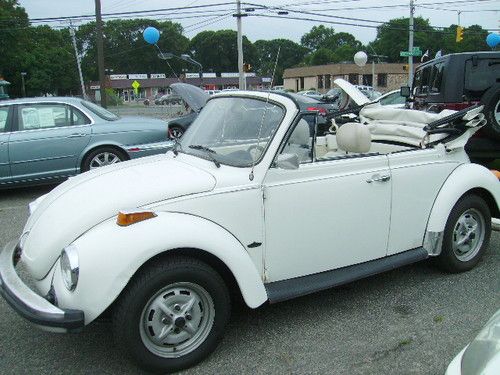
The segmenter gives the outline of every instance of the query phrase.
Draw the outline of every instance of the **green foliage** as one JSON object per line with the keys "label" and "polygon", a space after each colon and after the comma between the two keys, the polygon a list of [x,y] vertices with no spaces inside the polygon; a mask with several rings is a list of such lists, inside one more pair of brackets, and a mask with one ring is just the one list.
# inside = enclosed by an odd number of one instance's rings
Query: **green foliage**
{"label": "green foliage", "polygon": [[303,35],[301,42],[303,46],[309,49],[310,53],[304,60],[306,65],[317,65],[347,61],[352,61],[354,53],[362,49],[362,43],[355,38],[352,34],[344,32],[336,33],[333,28],[328,28],[322,25],[318,26],[314,26],[311,31]]}
{"label": "green foliage", "polygon": [[[158,45],[162,51],[179,55],[188,52],[189,40],[182,33],[182,28],[179,24],[168,21],[161,22],[145,19],[132,19],[128,20],[112,20],[105,23],[103,29],[105,37],[103,42],[104,46],[105,68],[111,69],[116,73],[165,73],[170,76],[174,75],[166,62],[158,58],[158,50],[144,41],[142,35],[144,29],[148,26],[153,26],[160,30],[161,36]],[[82,63],[85,80],[98,80],[95,21],[80,26],[77,33],[78,46],[83,55]],[[186,63],[173,58],[169,63],[177,74],[183,67],[187,67]]]}
{"label": "green foliage", "polygon": [[[431,59],[437,51],[442,50],[443,54],[462,52],[487,50],[489,49],[485,41],[487,35],[487,31],[477,24],[464,29],[464,40],[458,44],[455,40],[456,25],[452,25],[444,30],[435,29],[429,24],[429,20],[417,17],[415,22],[414,45],[420,47],[423,52],[429,49]],[[377,53],[388,56],[388,62],[399,62],[406,61],[406,58],[399,57],[400,51],[408,51],[408,30],[409,18],[397,18],[389,21],[378,28],[376,40],[369,44]],[[419,62],[419,57],[414,59]]]}
{"label": "green foliage", "polygon": [[18,55],[23,51],[26,43],[28,39],[22,31],[29,26],[28,16],[24,8],[19,6],[17,0],[0,0],[0,19],[2,20],[0,28],[1,35],[0,40],[0,73],[8,81],[12,84],[9,88],[9,92],[11,96],[18,96],[21,92],[21,73],[20,65],[22,62]]}
{"label": "green foliage", "polygon": [[[238,71],[237,52],[237,33],[233,30],[220,30],[218,31],[204,31],[197,34],[190,42],[190,50],[194,59],[202,64],[205,71],[210,70],[214,72],[231,72]],[[244,36],[243,43],[244,62],[255,66],[256,60],[256,50],[254,45]]]}
{"label": "green foliage", "polygon": [[254,43],[257,58],[255,64],[255,71],[260,75],[266,77],[272,77],[277,55],[278,49],[280,50],[273,85],[279,85],[283,83],[283,75],[284,69],[292,67],[302,62],[307,52],[307,48],[287,39],[274,39],[272,40],[259,40]]}
{"label": "green foliage", "polygon": [[119,96],[114,89],[110,88],[105,88],[106,98],[107,96],[107,101],[108,105],[115,106],[122,105],[123,103],[123,101]]}

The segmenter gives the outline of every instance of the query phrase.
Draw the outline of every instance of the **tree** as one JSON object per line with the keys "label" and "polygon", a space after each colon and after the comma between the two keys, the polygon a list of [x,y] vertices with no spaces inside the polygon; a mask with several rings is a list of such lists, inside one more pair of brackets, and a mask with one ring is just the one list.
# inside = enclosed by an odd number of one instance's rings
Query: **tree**
{"label": "tree", "polygon": [[9,90],[10,95],[17,96],[21,94],[21,75],[19,55],[24,49],[28,39],[24,31],[29,27],[28,16],[24,8],[20,7],[17,0],[0,0],[0,30],[1,34],[0,43],[0,73],[12,84]]}
{"label": "tree", "polygon": [[[164,72],[168,75],[180,74],[181,68],[187,65],[180,60],[175,58],[169,61],[172,71],[166,62],[158,58],[158,50],[144,41],[142,35],[145,27],[152,26],[160,30],[161,35],[158,45],[163,52],[169,52],[178,55],[188,52],[189,39],[182,35],[183,30],[180,24],[169,21],[160,22],[146,19],[132,19],[130,20],[114,20],[106,22],[103,27],[104,39],[104,53],[106,69],[111,69],[116,73]],[[83,54],[82,62],[85,80],[98,80],[96,46],[95,21],[81,26],[77,30],[78,47]]]}
{"label": "tree", "polygon": [[[221,30],[217,31],[204,31],[197,34],[190,42],[190,50],[194,59],[200,62],[203,66],[205,70],[211,70],[215,72],[231,72],[238,71],[237,50],[237,32],[232,30]],[[256,50],[253,44],[243,35],[243,44],[244,62],[255,66],[256,60]]]}
{"label": "tree", "polygon": [[352,34],[344,32],[336,33],[333,28],[328,28],[322,25],[318,26],[314,26],[311,31],[303,35],[300,42],[311,51],[304,61],[307,65],[313,65],[331,63],[336,63],[344,61],[352,61],[354,54],[358,51],[362,49],[362,43],[355,38]]}
{"label": "tree", "polygon": [[456,31],[457,25],[453,24],[446,28],[440,33],[440,43],[438,48],[442,49],[443,53],[453,53],[477,51],[488,51],[490,49],[486,43],[486,38],[489,32],[478,25],[470,26],[464,29],[464,39],[460,42],[456,42]]}
{"label": "tree", "polygon": [[312,52],[318,50],[320,48],[327,48],[329,41],[335,34],[334,28],[328,28],[323,25],[318,26],[313,26],[312,29],[301,37],[301,44],[307,48]]}
{"label": "tree", "polygon": [[287,39],[274,39],[272,40],[257,40],[254,44],[256,51],[255,71],[261,76],[272,77],[278,50],[280,50],[274,78],[274,85],[282,84],[283,80],[283,75],[284,69],[292,67],[299,64],[304,58],[307,52],[307,48]]}
{"label": "tree", "polygon": [[[400,57],[400,51],[408,51],[408,47],[409,31],[408,33],[409,18],[397,18],[389,21],[378,27],[376,39],[368,45],[375,50],[377,54],[388,56],[388,62],[401,62],[403,58]],[[414,45],[420,47],[424,52],[428,49],[434,52],[439,44],[440,37],[440,33],[432,28],[428,20],[417,16],[414,20],[415,29],[414,38]]]}

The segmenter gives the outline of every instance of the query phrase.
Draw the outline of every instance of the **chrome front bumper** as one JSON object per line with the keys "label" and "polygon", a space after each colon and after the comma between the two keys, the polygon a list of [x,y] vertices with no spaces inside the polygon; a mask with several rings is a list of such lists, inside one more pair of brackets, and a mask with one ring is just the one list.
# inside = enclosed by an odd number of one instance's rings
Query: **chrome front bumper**
{"label": "chrome front bumper", "polygon": [[12,241],[6,245],[0,253],[0,294],[19,315],[46,330],[57,332],[79,331],[84,325],[84,313],[80,310],[64,309],[58,308],[26,286],[16,272],[14,264],[14,256],[17,249],[16,241]]}

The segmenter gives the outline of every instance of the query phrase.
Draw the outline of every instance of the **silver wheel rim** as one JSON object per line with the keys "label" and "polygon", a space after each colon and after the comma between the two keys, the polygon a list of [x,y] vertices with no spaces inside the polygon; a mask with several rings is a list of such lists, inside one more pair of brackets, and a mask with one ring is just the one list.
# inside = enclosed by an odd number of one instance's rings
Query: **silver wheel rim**
{"label": "silver wheel rim", "polygon": [[213,300],[208,292],[199,285],[188,282],[179,282],[167,286],[155,294],[146,304],[142,312],[140,320],[140,334],[143,343],[149,351],[156,355],[166,358],[175,358],[187,355],[192,352],[204,342],[209,334],[214,324],[215,310]]}
{"label": "silver wheel rim", "polygon": [[496,119],[497,125],[499,125],[500,127],[500,100],[499,100],[496,105],[494,111],[495,121]]}
{"label": "silver wheel rim", "polygon": [[485,238],[485,222],[482,214],[478,210],[471,208],[463,213],[457,221],[454,227],[452,242],[453,251],[457,259],[464,262],[468,261],[474,258],[480,250]]}
{"label": "silver wheel rim", "polygon": [[172,137],[177,138],[177,139],[181,137],[183,135],[183,131],[177,128],[173,128],[172,127],[171,132]]}
{"label": "silver wheel rim", "polygon": [[103,152],[98,154],[93,157],[90,163],[90,169],[93,169],[108,165],[115,164],[122,161],[121,160],[116,154],[115,154],[111,152]]}

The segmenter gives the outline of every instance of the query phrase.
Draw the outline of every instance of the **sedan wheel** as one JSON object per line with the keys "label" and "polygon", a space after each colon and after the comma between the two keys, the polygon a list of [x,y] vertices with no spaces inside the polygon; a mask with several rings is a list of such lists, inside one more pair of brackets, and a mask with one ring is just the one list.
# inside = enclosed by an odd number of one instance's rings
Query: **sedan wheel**
{"label": "sedan wheel", "polygon": [[94,156],[90,162],[90,169],[93,169],[108,165],[114,164],[122,161],[122,159],[117,155],[111,152],[103,152]]}

